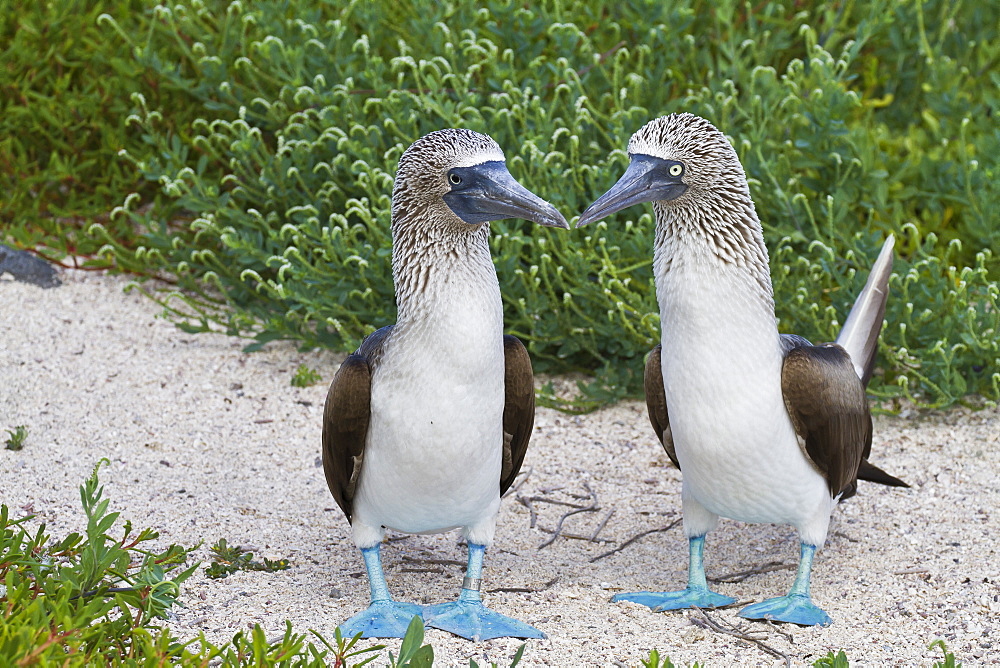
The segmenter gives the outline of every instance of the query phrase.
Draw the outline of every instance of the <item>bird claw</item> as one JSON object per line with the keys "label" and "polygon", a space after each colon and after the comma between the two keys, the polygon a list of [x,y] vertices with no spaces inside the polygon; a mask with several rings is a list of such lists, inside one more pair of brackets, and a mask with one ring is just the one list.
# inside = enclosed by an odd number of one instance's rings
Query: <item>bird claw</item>
{"label": "bird claw", "polygon": [[369,607],[353,616],[338,627],[343,637],[350,638],[361,632],[363,638],[403,638],[413,617],[422,617],[422,608],[415,604],[392,601],[380,601],[371,603]]}
{"label": "bird claw", "polygon": [[529,625],[491,610],[479,602],[455,601],[447,603],[429,606],[424,609],[425,626],[440,629],[477,642],[500,637],[533,638],[546,638],[545,633]]}
{"label": "bird claw", "polygon": [[715,608],[727,606],[735,603],[736,599],[716,593],[706,588],[688,588],[682,591],[666,592],[650,592],[646,591],[616,594],[611,601],[630,601],[644,605],[656,612],[689,608],[695,606],[702,608]]}
{"label": "bird claw", "polygon": [[747,606],[738,612],[739,616],[749,619],[759,619],[793,623],[804,626],[828,626],[832,624],[832,620],[827,613],[813,603],[808,595],[796,594],[790,594],[785,596],[772,598]]}

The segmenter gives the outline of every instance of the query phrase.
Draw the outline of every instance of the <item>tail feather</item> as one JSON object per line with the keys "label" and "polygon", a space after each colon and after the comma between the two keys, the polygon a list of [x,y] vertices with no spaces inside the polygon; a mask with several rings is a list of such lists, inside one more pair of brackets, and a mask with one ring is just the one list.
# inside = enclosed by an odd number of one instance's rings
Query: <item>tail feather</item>
{"label": "tail feather", "polygon": [[889,486],[902,487],[910,487],[907,483],[891,475],[864,459],[862,461],[858,471],[858,479],[869,481]]}
{"label": "tail feather", "polygon": [[857,374],[866,388],[873,371],[878,338],[882,325],[888,293],[888,282],[892,271],[894,236],[889,234],[873,266],[867,281],[852,308],[836,341],[840,345],[849,353]]}

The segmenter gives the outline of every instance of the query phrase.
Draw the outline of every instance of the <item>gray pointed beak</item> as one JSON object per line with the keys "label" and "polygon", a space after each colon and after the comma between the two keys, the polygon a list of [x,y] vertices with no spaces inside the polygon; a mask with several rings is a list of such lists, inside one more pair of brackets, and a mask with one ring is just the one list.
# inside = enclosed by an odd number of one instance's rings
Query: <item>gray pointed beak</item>
{"label": "gray pointed beak", "polygon": [[550,204],[527,189],[514,179],[503,161],[490,161],[479,165],[449,170],[449,177],[453,176],[461,182],[452,186],[452,190],[444,195],[443,199],[453,212],[466,223],[477,224],[509,218],[518,218],[528,220],[544,226],[568,229],[569,225],[563,216]]}
{"label": "gray pointed beak", "polygon": [[602,219],[618,211],[640,203],[674,199],[684,193],[688,186],[682,182],[683,171],[675,177],[670,174],[670,168],[680,163],[638,153],[631,156],[630,164],[623,175],[614,186],[600,197],[583,212],[576,225],[577,228]]}

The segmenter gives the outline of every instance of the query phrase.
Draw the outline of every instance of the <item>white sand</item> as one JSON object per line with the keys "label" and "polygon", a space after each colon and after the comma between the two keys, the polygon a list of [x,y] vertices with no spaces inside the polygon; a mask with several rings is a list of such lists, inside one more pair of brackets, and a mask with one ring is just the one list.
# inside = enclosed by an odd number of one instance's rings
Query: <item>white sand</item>
{"label": "white sand", "polygon": [[[164,543],[203,544],[196,557],[208,562],[208,546],[221,539],[253,548],[258,557],[289,558],[292,568],[278,573],[240,573],[223,580],[208,580],[202,567],[182,590],[184,605],[169,623],[182,638],[202,631],[218,642],[257,622],[276,637],[290,618],[299,632],[312,628],[332,638],[335,626],[367,604],[368,591],[360,557],[349,538],[349,527],[327,490],[319,458],[321,413],[327,385],[342,357],[325,352],[298,353],[291,344],[276,344],[257,354],[241,353],[244,342],[218,335],[188,335],[157,316],[160,307],[136,293],[123,294],[121,277],[68,272],[61,288],[49,290],[0,280],[0,431],[27,424],[29,436],[22,452],[0,450],[0,499],[17,515],[33,511],[56,537],[83,527],[78,488],[101,456],[112,462],[100,473],[113,507],[140,527],[156,527]],[[995,409],[915,418],[878,418],[872,460],[914,485],[907,491],[866,484],[835,513],[828,543],[816,558],[813,597],[835,620],[829,629],[743,623],[796,664],[808,663],[832,650],[844,649],[855,665],[927,665],[940,655],[926,646],[941,637],[967,666],[1000,662],[1000,411]],[[686,577],[686,544],[680,528],[645,536],[620,552],[592,563],[590,559],[645,530],[664,527],[680,516],[679,477],[656,442],[641,403],[628,402],[579,418],[539,408],[519,494],[587,504],[585,484],[596,493],[600,510],[569,516],[563,531],[589,537],[611,510],[613,514],[595,542],[563,538],[540,550],[549,533],[529,528],[530,512],[510,494],[503,503],[495,547],[487,557],[484,588],[529,588],[532,592],[486,593],[487,604],[545,630],[549,639],[529,642],[521,666],[637,665],[655,647],[681,665],[699,660],[715,666],[782,664],[751,644],[692,625],[696,613],[654,614],[639,605],[608,602],[617,590],[682,588]],[[458,533],[397,539],[382,549],[391,589],[398,599],[424,603],[448,601],[458,593],[463,567],[419,560],[466,560]],[[794,566],[798,542],[791,528],[726,521],[710,536],[706,552],[709,577],[745,571],[775,561]],[[506,638],[477,644],[429,629],[439,665],[468,665],[468,657],[507,664],[521,641]],[[780,570],[717,586],[720,592],[748,602],[785,593],[794,571]],[[302,390],[289,384],[300,362],[319,370],[324,382]],[[551,529],[568,507],[538,502],[538,525]],[[713,613],[718,620],[739,623],[734,608]]]}

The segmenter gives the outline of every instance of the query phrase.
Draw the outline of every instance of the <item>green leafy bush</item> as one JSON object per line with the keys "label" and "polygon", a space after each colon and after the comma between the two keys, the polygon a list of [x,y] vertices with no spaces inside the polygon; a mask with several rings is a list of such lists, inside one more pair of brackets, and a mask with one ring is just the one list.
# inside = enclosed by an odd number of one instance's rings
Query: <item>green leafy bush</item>
{"label": "green leafy bush", "polygon": [[126,246],[137,236],[128,219],[109,221],[108,214],[129,190],[153,197],[156,188],[116,155],[129,145],[137,145],[136,137],[123,121],[133,108],[129,94],[143,92],[152,102],[173,108],[169,127],[185,127],[199,112],[193,105],[177,104],[169,89],[160,89],[157,81],[110,32],[99,27],[96,18],[105,13],[136,28],[149,21],[146,2],[136,0],[64,0],[60,2],[0,2],[0,230],[0,238],[58,261],[68,255],[92,256],[101,244],[83,231],[98,219]]}
{"label": "green leafy bush", "polygon": [[[88,521],[85,535],[73,533],[56,542],[45,532],[45,524],[29,531],[30,517],[11,519],[7,505],[0,506],[0,665],[24,666],[167,665],[203,666],[218,661],[230,666],[326,666],[328,657],[342,666],[362,666],[377,657],[384,644],[356,649],[358,638],[344,639],[337,633],[332,643],[313,631],[318,643],[309,642],[305,634],[294,632],[289,621],[283,635],[270,641],[260,626],[236,634],[231,641],[217,646],[200,633],[197,638],[182,640],[157,624],[179,600],[181,584],[196,570],[198,563],[184,568],[190,551],[173,544],[160,553],[147,546],[159,536],[152,528],[133,533],[131,522],[125,521],[119,538],[109,535],[119,520],[119,512],[110,512],[97,474],[103,459],[80,489],[82,505]],[[411,637],[409,655],[415,654]],[[426,645],[422,654],[432,652]]]}
{"label": "green leafy bush", "polygon": [[[995,3],[903,2],[786,5],[690,0],[681,3],[603,2],[528,5],[507,0],[482,3],[368,2],[339,3],[184,1],[130,14],[109,11],[93,28],[132,57],[127,61],[142,71],[131,117],[116,116],[128,138],[122,158],[158,192],[137,188],[94,233],[121,270],[170,277],[178,289],[154,294],[185,328],[254,336],[258,346],[281,337],[344,351],[395,317],[389,258],[389,199],[396,160],[409,143],[430,130],[458,125],[489,133],[504,147],[513,175],[572,217],[615,181],[627,162],[624,149],[631,133],[652,117],[681,109],[706,116],[731,137],[747,172],[770,247],[781,328],[824,341],[834,337],[886,233],[897,233],[900,253],[882,341],[882,373],[872,383],[881,397],[907,395],[933,405],[949,404],[972,392],[1000,399],[1000,319],[996,281],[1000,265],[1000,233],[990,213],[997,210],[1000,131],[991,115],[999,101],[994,32],[1000,12]],[[659,326],[651,273],[652,216],[636,207],[584,231],[565,233],[514,222],[494,224],[493,251],[503,290],[507,328],[527,343],[538,371],[598,373],[600,401],[637,390],[643,356],[658,339]]]}
{"label": "green leafy bush", "polygon": [[109,512],[97,474],[100,463],[81,488],[81,499],[87,518],[86,536],[75,533],[53,543],[42,525],[31,534],[26,527],[30,517],[12,520],[6,505],[0,507],[0,663],[7,665],[79,665],[121,661],[138,656],[161,657],[174,655],[180,648],[150,623],[163,616],[177,600],[180,584],[192,574],[194,567],[182,569],[188,551],[174,544],[161,552],[149,551],[144,544],[159,538],[157,532],[146,529],[134,535],[131,522],[125,521],[120,539],[108,534],[119,518],[118,512]]}

